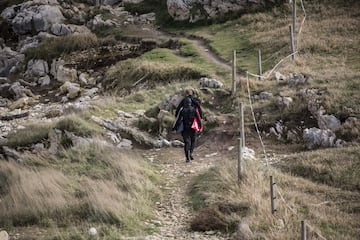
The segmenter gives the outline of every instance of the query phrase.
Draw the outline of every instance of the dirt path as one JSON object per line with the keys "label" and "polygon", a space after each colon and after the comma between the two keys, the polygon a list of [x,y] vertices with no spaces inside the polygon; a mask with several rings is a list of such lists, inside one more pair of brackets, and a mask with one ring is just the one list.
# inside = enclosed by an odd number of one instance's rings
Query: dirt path
{"label": "dirt path", "polygon": [[210,168],[219,159],[215,157],[210,157],[202,152],[200,148],[195,150],[195,160],[186,164],[182,148],[171,148],[155,150],[150,150],[146,155],[147,158],[160,165],[161,169],[161,174],[164,176],[166,184],[162,187],[166,194],[165,193],[164,201],[157,204],[156,217],[154,220],[160,227],[158,233],[151,236],[146,237],[147,240],[174,239],[184,239],[215,240],[230,239],[219,233],[212,231],[202,233],[198,232],[192,232],[190,229],[190,222],[193,215],[188,206],[189,199],[187,192],[190,186],[193,177]]}

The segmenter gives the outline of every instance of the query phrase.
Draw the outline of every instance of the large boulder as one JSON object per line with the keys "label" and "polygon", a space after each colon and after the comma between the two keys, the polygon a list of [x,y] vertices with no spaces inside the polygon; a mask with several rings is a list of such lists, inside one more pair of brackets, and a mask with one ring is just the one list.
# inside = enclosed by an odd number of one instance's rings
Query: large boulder
{"label": "large boulder", "polygon": [[304,141],[306,146],[309,150],[314,149],[321,147],[334,147],[341,146],[343,142],[342,140],[338,139],[336,139],[336,137],[335,133],[328,129],[324,130],[316,128],[312,128],[308,129],[305,129],[303,133],[303,139]]}
{"label": "large boulder", "polygon": [[[58,23],[62,23],[65,19],[61,11],[61,7],[54,2],[52,3],[56,5],[36,5],[30,1],[25,3],[7,8],[0,14],[5,20],[11,24],[13,29],[15,33],[20,34],[25,34],[29,33],[34,34],[43,31],[47,31],[53,24]],[[39,4],[43,3],[40,0]],[[46,1],[42,1],[45,3]]]}
{"label": "large boulder", "polygon": [[262,6],[267,3],[271,3],[283,1],[284,0],[250,0],[252,1],[244,0],[215,0],[211,1],[207,0],[167,0],[167,5],[168,11],[170,15],[174,20],[179,21],[184,21],[195,22],[201,20],[205,20],[214,19],[225,16],[228,12],[238,12],[247,10],[258,6]]}

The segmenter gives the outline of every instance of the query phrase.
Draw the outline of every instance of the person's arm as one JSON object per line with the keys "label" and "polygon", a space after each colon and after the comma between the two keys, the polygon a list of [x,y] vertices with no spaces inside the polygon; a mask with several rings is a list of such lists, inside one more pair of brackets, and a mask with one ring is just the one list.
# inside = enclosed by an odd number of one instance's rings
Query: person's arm
{"label": "person's arm", "polygon": [[197,111],[195,111],[195,118],[196,118],[200,129],[202,129],[202,123],[199,112]]}
{"label": "person's arm", "polygon": [[182,99],[182,100],[177,107],[175,113],[175,117],[179,115],[178,114],[180,110],[183,106],[184,104],[184,99],[186,98]]}
{"label": "person's arm", "polygon": [[200,100],[198,98],[192,97],[192,101],[194,104],[197,109],[198,107],[198,109],[201,119],[203,119],[203,114],[202,109],[200,105]]}

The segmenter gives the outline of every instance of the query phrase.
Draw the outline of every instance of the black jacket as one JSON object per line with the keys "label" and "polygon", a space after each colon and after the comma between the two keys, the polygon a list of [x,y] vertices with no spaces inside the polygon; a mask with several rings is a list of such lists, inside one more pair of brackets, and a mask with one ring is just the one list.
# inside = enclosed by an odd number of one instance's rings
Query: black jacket
{"label": "black jacket", "polygon": [[185,104],[186,100],[186,98],[190,98],[193,106],[196,108],[198,108],[199,114],[200,114],[200,118],[203,119],[203,115],[202,110],[200,104],[200,100],[190,95],[186,97],[180,102],[180,103],[177,108],[175,112],[175,116],[178,116],[178,114],[181,108],[183,108]]}
{"label": "black jacket", "polygon": [[199,113],[197,112],[195,107],[191,105],[189,105],[183,107],[180,112],[180,118],[183,122],[184,126],[184,131],[187,131],[192,129],[191,127],[195,118],[197,119],[200,129],[201,127],[201,119]]}

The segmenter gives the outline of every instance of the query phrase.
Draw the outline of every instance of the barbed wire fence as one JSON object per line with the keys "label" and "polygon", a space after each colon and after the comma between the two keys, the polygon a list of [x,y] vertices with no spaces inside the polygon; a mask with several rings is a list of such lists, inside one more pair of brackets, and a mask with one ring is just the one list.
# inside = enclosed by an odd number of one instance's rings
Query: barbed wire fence
{"label": "barbed wire fence", "polygon": [[[272,175],[273,171],[269,163],[267,151],[259,129],[254,110],[252,100],[250,86],[250,82],[249,77],[253,77],[259,79],[265,80],[270,79],[273,73],[282,63],[290,58],[294,60],[299,48],[301,35],[304,23],[307,16],[305,8],[302,0],[300,0],[301,7],[304,15],[300,25],[299,30],[295,37],[296,27],[295,29],[296,15],[296,0],[291,0],[288,2],[293,4],[293,24],[290,28],[290,42],[292,53],[285,57],[280,60],[265,76],[262,75],[261,70],[261,64],[259,67],[259,73],[255,74],[248,71],[246,73],[246,81],[247,95],[252,118],[261,146],[265,160],[266,170],[266,174],[270,179],[270,184],[271,210],[273,215],[276,211],[274,202],[275,198],[275,192],[279,197],[279,198],[285,206],[292,214],[298,218],[301,225],[301,240],[307,240],[307,228],[316,234],[317,238],[323,240],[327,240],[320,233],[316,231],[314,227],[310,224],[308,220],[305,222],[295,209],[292,208],[289,203],[285,198],[283,192],[286,192],[277,185],[274,188],[275,183]],[[239,149],[239,168],[241,168],[241,147],[246,146],[242,135],[239,139],[240,140]],[[238,178],[241,179],[241,169],[239,169],[238,174],[239,174]],[[259,59],[261,59],[260,50],[259,51]],[[239,129],[243,132],[243,126]],[[293,43],[296,39],[296,45]],[[241,116],[241,119],[244,119],[244,116]],[[243,109],[240,113],[243,114]],[[235,56],[233,63],[235,63]],[[232,91],[235,91],[234,87]],[[232,79],[235,81],[235,78]]]}

